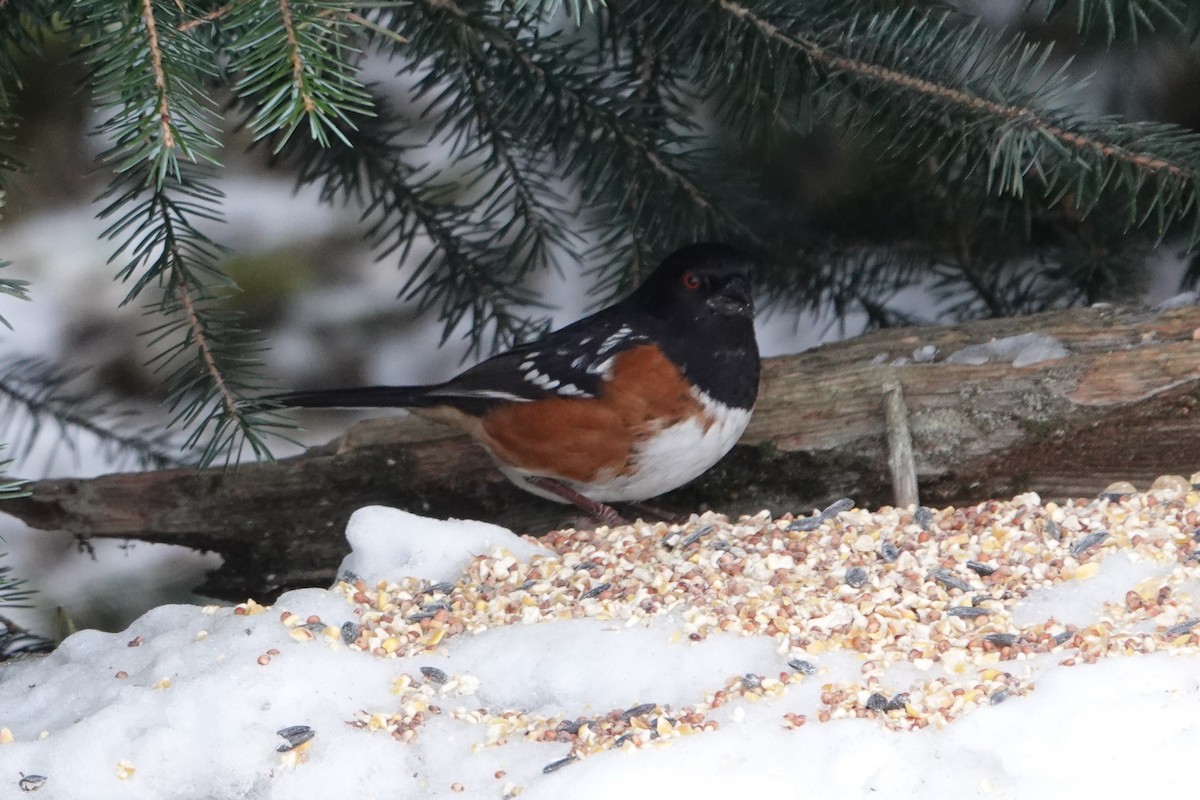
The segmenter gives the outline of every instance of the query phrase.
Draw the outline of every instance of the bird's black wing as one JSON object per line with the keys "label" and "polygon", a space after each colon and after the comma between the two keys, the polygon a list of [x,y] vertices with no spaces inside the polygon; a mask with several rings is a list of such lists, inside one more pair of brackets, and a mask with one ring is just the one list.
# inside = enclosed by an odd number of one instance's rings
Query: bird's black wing
{"label": "bird's black wing", "polygon": [[481,414],[496,402],[521,402],[554,397],[594,397],[598,395],[611,367],[613,356],[622,351],[646,343],[649,337],[627,326],[616,314],[600,312],[549,334],[541,339],[520,346],[477,364],[446,383],[430,387],[426,395],[429,401],[452,406],[468,413]]}
{"label": "bird's black wing", "polygon": [[553,332],[538,340],[517,347],[479,363],[445,383],[425,386],[377,386],[295,392],[264,398],[284,405],[304,407],[409,407],[448,406],[473,415],[482,415],[498,403],[531,401],[548,397],[593,397],[599,394],[615,354],[648,341],[646,336],[623,324],[619,316],[610,308]]}

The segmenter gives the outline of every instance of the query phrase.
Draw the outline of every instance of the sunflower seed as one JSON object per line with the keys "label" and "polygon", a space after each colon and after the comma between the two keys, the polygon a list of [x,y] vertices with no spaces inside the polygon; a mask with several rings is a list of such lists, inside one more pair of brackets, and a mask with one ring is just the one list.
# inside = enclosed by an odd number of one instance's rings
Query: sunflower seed
{"label": "sunflower seed", "polygon": [[362,630],[362,626],[352,621],[348,621],[341,626],[340,633],[342,640],[345,644],[353,644],[358,638]]}
{"label": "sunflower seed", "polygon": [[1109,537],[1108,531],[1103,530],[1088,534],[1073,545],[1070,550],[1071,555],[1077,559],[1090,548],[1103,542]]}
{"label": "sunflower seed", "polygon": [[793,659],[788,661],[788,666],[800,673],[804,675],[813,675],[817,673],[818,669],[815,665],[808,661],[799,659]]}
{"label": "sunflower seed", "polygon": [[1165,638],[1174,638],[1190,632],[1197,624],[1200,624],[1200,618],[1191,618],[1172,626],[1164,631]]}
{"label": "sunflower seed", "polygon": [[276,734],[287,740],[286,744],[280,745],[276,748],[277,752],[284,753],[292,750],[315,737],[315,731],[308,726],[304,725],[298,725],[282,728]]}
{"label": "sunflower seed", "polygon": [[437,684],[445,684],[448,680],[447,674],[442,670],[435,667],[424,666],[419,668],[421,673],[427,681]]}
{"label": "sunflower seed", "polygon": [[556,771],[578,760],[578,756],[570,755],[566,757],[547,764],[542,770],[543,774],[548,774]]}
{"label": "sunflower seed", "polygon": [[956,617],[969,618],[975,618],[989,615],[991,612],[987,609],[970,606],[957,606],[946,609],[947,615]]}
{"label": "sunflower seed", "polygon": [[1017,643],[1020,638],[1017,634],[1009,633],[992,633],[986,635],[983,639],[999,647],[1009,647]]}

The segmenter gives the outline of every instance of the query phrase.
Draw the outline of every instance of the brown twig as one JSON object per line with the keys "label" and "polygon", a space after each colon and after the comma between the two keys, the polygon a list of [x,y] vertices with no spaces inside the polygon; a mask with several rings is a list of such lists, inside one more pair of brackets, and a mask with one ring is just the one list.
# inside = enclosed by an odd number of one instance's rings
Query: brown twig
{"label": "brown twig", "polygon": [[159,125],[164,147],[174,149],[176,144],[171,125],[171,116],[168,97],[166,76],[162,62],[162,56],[157,28],[151,0],[143,0],[143,18],[146,24],[148,42],[150,50],[150,59],[155,78],[155,86],[158,93],[158,105]]}
{"label": "brown twig", "polygon": [[199,17],[180,23],[177,27],[180,32],[188,32],[204,24],[213,22],[230,12],[234,8],[234,3],[229,3]]}
{"label": "brown twig", "polygon": [[304,69],[304,64],[291,13],[289,0],[278,0],[281,16],[281,22],[284,29],[287,42],[291,52],[292,68],[295,85],[304,105],[305,112],[310,114],[315,111],[316,105],[311,96],[305,88]]}

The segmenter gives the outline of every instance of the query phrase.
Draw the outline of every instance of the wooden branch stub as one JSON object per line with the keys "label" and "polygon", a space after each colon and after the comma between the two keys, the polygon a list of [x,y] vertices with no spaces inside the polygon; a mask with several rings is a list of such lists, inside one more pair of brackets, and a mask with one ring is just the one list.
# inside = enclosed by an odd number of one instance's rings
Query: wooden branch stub
{"label": "wooden branch stub", "polygon": [[909,414],[900,384],[890,379],[883,386],[883,404],[889,467],[893,488],[895,507],[907,508],[920,504],[915,460],[908,418]]}
{"label": "wooden branch stub", "polygon": [[[765,362],[758,406],[746,436],[727,458],[695,482],[657,501],[663,507],[692,511],[710,506],[730,513],[808,511],[847,495],[866,507],[893,502],[882,392],[888,380],[902,386],[917,478],[926,505],[959,505],[1034,489],[1046,497],[1094,495],[1115,479],[1146,486],[1161,473],[1191,474],[1200,464],[1200,307],[1162,312],[1096,307],[1019,318],[880,332]],[[31,497],[2,503],[0,508],[34,526],[86,535],[165,542],[219,552],[225,560],[201,591],[223,598],[268,597],[288,587],[329,583],[345,549],[343,530],[350,513],[365,504],[388,504],[432,516],[482,519],[534,534],[571,520],[572,511],[524,493],[504,481],[485,455],[465,437],[416,417],[400,416],[362,422],[331,443],[278,463],[245,465],[232,472],[180,470],[34,482]],[[1070,352],[1063,358],[1015,368],[1010,360],[974,365],[943,361],[961,347],[1025,333],[1048,333]],[[911,363],[915,348],[937,348],[934,363]]]}

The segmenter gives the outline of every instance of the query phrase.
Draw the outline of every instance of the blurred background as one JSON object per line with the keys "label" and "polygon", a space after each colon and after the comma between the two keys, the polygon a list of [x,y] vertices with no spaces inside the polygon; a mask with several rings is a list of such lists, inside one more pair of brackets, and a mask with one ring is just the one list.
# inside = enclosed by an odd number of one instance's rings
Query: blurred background
{"label": "blurred background", "polygon": [[[280,387],[429,382],[446,378],[476,359],[459,330],[445,339],[437,321],[399,297],[407,276],[430,243],[417,239],[408,258],[374,252],[360,206],[322,203],[315,187],[296,188],[296,178],[243,130],[222,130],[225,221],[211,224],[213,237],[229,248],[222,265],[242,290],[229,300],[250,327],[266,333],[265,368]],[[97,140],[91,100],[80,89],[85,67],[71,57],[71,43],[50,41],[42,57],[24,63],[11,150],[26,166],[13,180],[0,226],[0,258],[12,262],[5,275],[31,280],[32,303],[0,296],[0,311],[13,329],[0,328],[0,359],[43,359],[70,374],[69,389],[102,404],[110,415],[128,414],[133,430],[159,431],[168,423],[161,377],[148,363],[145,308],[119,305],[128,288],[113,279],[118,269],[95,202],[110,180],[94,161],[105,145]],[[798,274],[823,272],[830,253],[886,242],[926,240],[948,225],[937,181],[923,182],[865,145],[821,127],[784,134],[786,145],[755,151],[714,121],[704,132],[731,169],[752,176],[772,214],[764,222]],[[215,558],[168,546],[92,541],[29,529],[0,513],[0,553],[11,553],[5,562],[36,591],[33,609],[0,609],[0,613],[36,631],[50,633],[59,606],[77,626],[116,630],[149,607],[167,602],[204,602],[189,592]],[[878,307],[830,302],[816,308],[803,297],[773,304],[759,317],[760,341],[765,355],[792,353],[878,325],[934,322],[1113,299],[1154,305],[1180,293],[1191,262],[1177,247],[1146,247],[1089,293],[1020,305],[964,294],[934,268],[891,287]],[[954,5],[981,16],[990,26],[1057,43],[1051,70],[1068,63],[1073,76],[1092,75],[1077,100],[1096,112],[1200,128],[1200,61],[1194,48],[1173,38],[1114,44],[1077,37],[1069,14],[1047,22],[1021,0],[962,0]],[[35,430],[15,417],[0,435],[20,477],[87,476],[131,467],[129,463],[86,435],[65,439],[54,429]],[[595,307],[593,264],[564,257],[561,275],[549,270],[533,277],[531,289],[556,327]],[[395,76],[383,63],[366,62],[367,76],[381,85],[429,163],[445,162],[449,148],[435,137],[410,75]],[[356,419],[348,413],[307,413],[296,436],[301,445],[326,441]],[[273,444],[276,456],[296,452],[297,445]],[[1081,251],[1106,247],[1098,240],[1078,243]]]}

